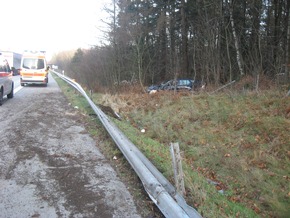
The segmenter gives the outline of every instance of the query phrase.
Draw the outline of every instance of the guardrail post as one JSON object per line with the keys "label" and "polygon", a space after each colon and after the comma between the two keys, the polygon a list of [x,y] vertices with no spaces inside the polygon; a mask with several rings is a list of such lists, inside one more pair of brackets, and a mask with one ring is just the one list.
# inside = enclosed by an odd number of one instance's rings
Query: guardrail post
{"label": "guardrail post", "polygon": [[173,169],[174,171],[175,183],[177,191],[177,192],[183,196],[185,195],[185,192],[184,179],[182,167],[182,163],[179,146],[179,143],[171,143],[170,145],[170,149],[172,157]]}

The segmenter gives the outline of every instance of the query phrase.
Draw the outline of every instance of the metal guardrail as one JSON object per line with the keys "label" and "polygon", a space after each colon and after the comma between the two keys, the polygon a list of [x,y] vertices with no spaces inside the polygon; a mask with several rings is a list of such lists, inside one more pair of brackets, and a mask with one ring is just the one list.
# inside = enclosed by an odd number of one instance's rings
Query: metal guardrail
{"label": "metal guardrail", "polygon": [[142,182],[145,189],[149,196],[166,218],[200,218],[202,217],[195,209],[188,205],[182,196],[178,193],[174,187],[158,170],[142,153],[118,128],[93,102],[88,96],[82,87],[78,83],[71,79],[55,71],[51,71],[72,86],[82,94],[86,99],[102,123],[105,128],[112,138],[118,147],[137,174]]}

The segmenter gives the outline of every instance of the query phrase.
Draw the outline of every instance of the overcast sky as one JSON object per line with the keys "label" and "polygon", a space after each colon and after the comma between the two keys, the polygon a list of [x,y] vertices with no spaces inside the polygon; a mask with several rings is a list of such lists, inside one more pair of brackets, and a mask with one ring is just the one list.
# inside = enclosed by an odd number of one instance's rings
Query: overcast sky
{"label": "overcast sky", "polygon": [[110,0],[1,0],[1,19],[0,50],[11,50],[15,51],[30,50],[44,50],[49,53],[53,53],[64,50],[79,48],[79,47],[86,48],[99,43],[102,34],[99,28],[105,25],[100,20],[108,16],[103,9],[105,4],[109,7]]}

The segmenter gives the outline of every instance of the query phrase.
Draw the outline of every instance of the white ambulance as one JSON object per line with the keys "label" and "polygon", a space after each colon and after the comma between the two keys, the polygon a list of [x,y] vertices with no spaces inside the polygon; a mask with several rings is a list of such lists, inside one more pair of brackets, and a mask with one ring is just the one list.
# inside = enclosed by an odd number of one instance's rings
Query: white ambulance
{"label": "white ambulance", "polygon": [[3,56],[0,52],[0,107],[3,103],[3,99],[7,94],[7,98],[13,98],[14,92],[14,83],[12,79],[12,71],[7,61]]}
{"label": "white ambulance", "polygon": [[20,71],[20,82],[22,87],[26,84],[42,84],[46,86],[47,86],[48,80],[48,73],[49,67],[47,67],[45,56],[45,52],[33,52],[31,51],[27,52],[27,51],[23,53],[21,62]]}

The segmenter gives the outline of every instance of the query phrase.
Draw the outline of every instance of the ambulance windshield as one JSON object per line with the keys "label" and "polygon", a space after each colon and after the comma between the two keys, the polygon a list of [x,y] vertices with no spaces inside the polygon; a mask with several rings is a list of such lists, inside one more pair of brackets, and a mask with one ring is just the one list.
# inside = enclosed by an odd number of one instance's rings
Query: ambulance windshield
{"label": "ambulance windshield", "polygon": [[24,58],[23,61],[22,67],[26,69],[34,69],[38,70],[43,69],[45,68],[45,64],[44,59],[34,58]]}

